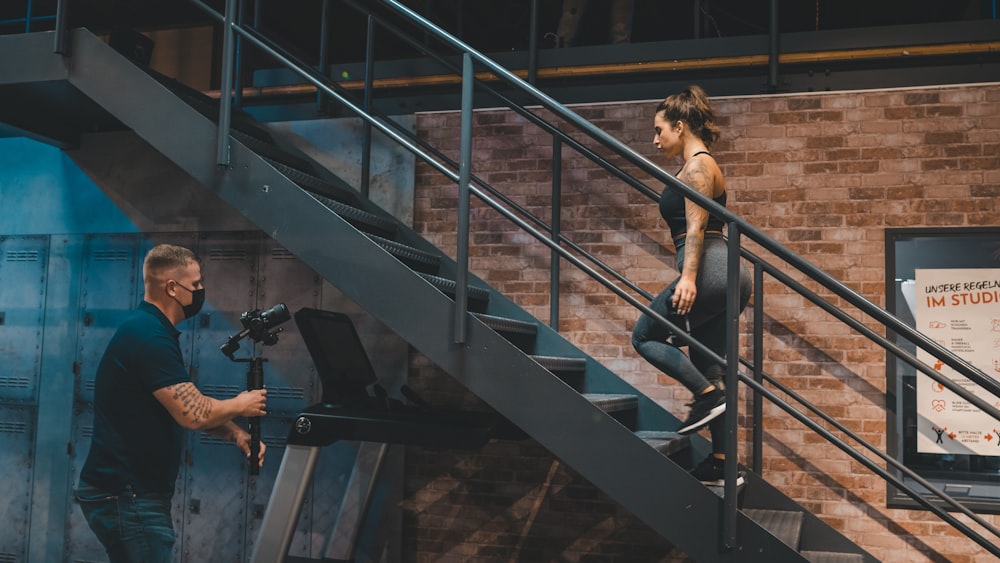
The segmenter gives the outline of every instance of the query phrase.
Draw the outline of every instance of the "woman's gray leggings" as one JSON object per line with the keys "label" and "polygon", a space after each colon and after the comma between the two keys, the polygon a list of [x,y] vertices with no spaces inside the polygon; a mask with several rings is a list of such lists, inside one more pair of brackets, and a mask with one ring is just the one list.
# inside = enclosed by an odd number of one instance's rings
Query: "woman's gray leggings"
{"label": "woman's gray leggings", "polygon": [[[693,307],[687,317],[691,336],[721,357],[726,358],[726,301],[728,260],[726,237],[710,233],[705,236],[704,253],[697,278],[697,293]],[[644,313],[637,322],[632,334],[632,345],[640,355],[663,373],[677,380],[695,395],[699,394],[717,381],[721,380],[725,370],[703,354],[691,349],[690,358],[673,342],[671,330]],[[671,301],[678,277],[650,303],[650,309],[669,319],[671,312]],[[741,312],[749,300],[752,287],[749,273],[741,263],[739,277]],[[677,246],[677,258],[679,267],[684,263],[684,247],[683,239]]]}

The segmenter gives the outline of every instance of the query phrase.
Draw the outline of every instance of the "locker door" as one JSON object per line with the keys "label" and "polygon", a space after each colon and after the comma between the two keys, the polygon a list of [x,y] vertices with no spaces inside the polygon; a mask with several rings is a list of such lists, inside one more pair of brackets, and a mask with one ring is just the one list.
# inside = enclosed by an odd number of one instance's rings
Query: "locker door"
{"label": "locker door", "polygon": [[36,412],[35,407],[4,404],[0,404],[0,467],[4,468],[7,476],[0,480],[0,498],[4,499],[0,504],[0,521],[3,525],[0,529],[0,561],[26,561],[31,498],[30,494],[34,467],[32,456],[32,446],[34,439]]}
{"label": "locker door", "polygon": [[[247,364],[233,362],[220,351],[220,346],[241,329],[240,315],[257,307],[257,284],[260,237],[257,233],[215,233],[201,236],[198,248],[206,290],[206,304],[201,314],[181,324],[180,329],[193,333],[192,373],[198,387],[205,394],[218,399],[230,398],[245,389]],[[184,523],[182,561],[201,562],[243,561],[246,557],[245,531],[247,492],[247,473],[243,456],[234,445],[203,433],[190,433],[183,513]],[[251,343],[243,341],[235,357],[247,358]]]}
{"label": "locker door", "polygon": [[0,529],[0,560],[20,561],[26,559],[33,471],[33,446],[36,428],[38,383],[40,367],[49,238],[45,236],[28,237],[0,237],[0,365],[4,366],[0,374],[0,467],[6,468],[8,478],[0,479],[0,521],[5,523]]}
{"label": "locker door", "polygon": [[[77,386],[75,390],[71,450],[71,487],[75,488],[79,480],[79,475],[89,449],[93,431],[93,395],[97,367],[108,343],[120,324],[126,319],[141,299],[141,257],[138,250],[139,235],[94,235],[86,238],[81,264],[73,264],[73,272],[82,272],[80,294],[81,309],[77,322],[78,348],[75,360],[79,370]],[[66,550],[70,560],[99,560],[105,557],[103,548],[87,525],[79,508],[68,498],[68,509]]]}
{"label": "locker door", "polygon": [[0,340],[0,363],[4,368],[0,375],[0,401],[15,401],[36,404],[38,375],[41,357],[42,331],[44,314],[48,237],[44,236],[27,237],[0,237],[0,326],[3,336]]}

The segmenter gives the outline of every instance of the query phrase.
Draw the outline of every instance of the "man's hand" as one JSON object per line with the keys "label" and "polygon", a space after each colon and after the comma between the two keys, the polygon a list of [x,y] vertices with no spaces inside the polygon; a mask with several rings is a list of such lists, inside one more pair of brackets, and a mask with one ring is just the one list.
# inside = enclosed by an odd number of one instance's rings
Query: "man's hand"
{"label": "man's hand", "polygon": [[266,416],[265,408],[267,389],[256,389],[242,392],[232,399],[238,404],[239,416],[250,417]]}
{"label": "man's hand", "polygon": [[[250,449],[250,445],[251,437],[249,433],[241,430],[236,436],[235,440],[236,444],[244,454],[248,460],[251,454]],[[262,440],[259,444],[260,446],[258,458],[258,466],[262,467],[263,465],[266,446]]]}

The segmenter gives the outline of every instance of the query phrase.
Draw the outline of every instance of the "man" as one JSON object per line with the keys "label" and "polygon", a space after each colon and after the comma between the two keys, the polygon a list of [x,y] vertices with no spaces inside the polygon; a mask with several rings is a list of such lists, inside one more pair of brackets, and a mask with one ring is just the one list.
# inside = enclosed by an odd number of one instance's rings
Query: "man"
{"label": "man", "polygon": [[[89,525],[107,551],[111,562],[170,562],[175,538],[170,511],[173,491],[180,464],[183,429],[200,430],[233,442],[249,457],[251,435],[233,422],[234,417],[264,416],[266,390],[245,391],[230,399],[219,400],[203,395],[193,383],[183,363],[176,324],[199,313],[205,296],[199,261],[189,249],[170,245],[157,245],[147,255],[143,264],[144,300],[116,332],[98,366],[95,383],[93,440],[82,470],[77,497]],[[262,443],[257,463],[262,465],[265,447]]]}

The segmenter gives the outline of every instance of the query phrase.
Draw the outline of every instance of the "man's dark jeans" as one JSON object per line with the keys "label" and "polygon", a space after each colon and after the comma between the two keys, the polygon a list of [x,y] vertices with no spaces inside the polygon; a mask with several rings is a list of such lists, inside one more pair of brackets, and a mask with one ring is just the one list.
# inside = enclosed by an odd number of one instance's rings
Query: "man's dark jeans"
{"label": "man's dark jeans", "polygon": [[129,489],[119,494],[111,494],[81,482],[76,495],[87,522],[105,548],[111,563],[167,563],[171,562],[175,537],[171,517],[171,494],[135,494]]}

